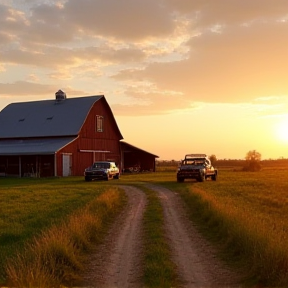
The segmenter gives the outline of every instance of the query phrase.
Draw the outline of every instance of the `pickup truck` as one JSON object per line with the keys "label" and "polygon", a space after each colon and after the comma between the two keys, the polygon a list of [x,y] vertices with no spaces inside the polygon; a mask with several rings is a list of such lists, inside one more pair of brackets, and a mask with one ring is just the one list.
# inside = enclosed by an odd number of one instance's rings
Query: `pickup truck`
{"label": "pickup truck", "polygon": [[196,179],[197,181],[202,182],[209,178],[213,180],[214,181],[216,181],[218,174],[218,170],[211,165],[211,161],[209,159],[206,154],[187,154],[186,156],[185,154],[185,159],[181,161],[180,165],[177,172],[177,182],[184,182],[185,179]]}
{"label": "pickup truck", "polygon": [[85,181],[89,181],[97,179],[109,180],[112,179],[119,179],[120,177],[120,173],[119,169],[116,165],[115,162],[105,161],[98,161],[94,163],[93,164],[93,165],[85,169],[84,174]]}

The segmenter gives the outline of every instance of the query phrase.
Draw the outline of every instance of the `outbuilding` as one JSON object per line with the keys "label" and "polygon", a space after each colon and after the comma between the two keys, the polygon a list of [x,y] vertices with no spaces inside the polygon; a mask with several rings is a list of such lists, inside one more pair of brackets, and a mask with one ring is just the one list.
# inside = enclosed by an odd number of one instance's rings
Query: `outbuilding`
{"label": "outbuilding", "polygon": [[123,141],[121,141],[121,157],[123,160],[122,166],[123,168],[122,172],[126,173],[151,172],[155,172],[156,168],[156,164],[155,159],[159,157],[158,156],[143,150],[139,148],[127,143]]}

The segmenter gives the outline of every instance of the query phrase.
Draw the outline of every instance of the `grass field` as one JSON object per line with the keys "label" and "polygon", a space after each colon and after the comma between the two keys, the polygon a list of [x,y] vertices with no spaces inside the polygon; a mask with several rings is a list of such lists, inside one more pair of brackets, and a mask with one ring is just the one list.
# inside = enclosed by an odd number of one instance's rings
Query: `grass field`
{"label": "grass field", "polygon": [[[192,180],[181,183],[176,183],[176,173],[172,171],[142,174],[125,175],[118,181],[113,181],[113,184],[140,185],[144,182],[152,182],[177,191],[186,203],[191,218],[197,223],[199,230],[219,247],[222,252],[220,256],[226,259],[231,265],[245,267],[249,281],[247,285],[259,284],[270,287],[281,286],[288,287],[288,176],[288,169],[266,169],[259,172],[244,172],[229,170],[220,170],[218,180],[201,183]],[[1,199],[0,222],[0,268],[2,272],[5,260],[13,255],[16,248],[21,249],[26,241],[30,241],[33,237],[54,224],[58,224],[65,220],[72,212],[83,207],[93,199],[103,193],[111,186],[112,182],[95,182],[87,183],[83,181],[82,177],[72,177],[70,178],[40,179],[0,179],[1,183],[0,195]]]}
{"label": "grass field", "polygon": [[190,181],[180,184],[171,182],[162,183],[167,187],[179,192],[186,203],[192,219],[197,222],[201,231],[211,240],[221,247],[225,259],[246,268],[249,284],[259,283],[269,287],[282,286],[287,287],[288,283],[288,203],[288,170],[276,170],[272,169],[258,172],[220,171],[218,182],[208,181],[201,183]]}
{"label": "grass field", "polygon": [[112,188],[105,182],[100,185],[93,185],[96,183],[86,183],[81,177],[76,178],[35,179],[0,179],[1,183],[0,198],[1,198],[0,221],[0,279],[0,283],[4,281],[5,276],[4,267],[6,260],[14,255],[16,251],[23,249],[25,243],[32,241],[33,238],[41,234],[45,230],[53,226],[59,226],[66,221],[68,217],[108,190]]}
{"label": "grass field", "polygon": [[144,216],[144,231],[147,231],[144,235],[144,283],[145,287],[156,288],[160,287],[163,288],[177,287],[178,281],[176,273],[176,267],[171,258],[171,251],[166,240],[167,240],[165,235],[163,210],[159,199],[156,192],[146,187],[139,185],[138,187],[146,193],[148,202]]}

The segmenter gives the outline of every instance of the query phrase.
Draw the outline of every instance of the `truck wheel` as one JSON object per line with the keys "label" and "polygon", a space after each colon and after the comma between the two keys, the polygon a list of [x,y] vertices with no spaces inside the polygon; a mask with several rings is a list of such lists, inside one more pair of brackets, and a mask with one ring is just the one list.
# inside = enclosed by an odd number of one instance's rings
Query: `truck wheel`
{"label": "truck wheel", "polygon": [[85,177],[85,181],[89,182],[90,180],[91,182],[91,178],[87,177]]}
{"label": "truck wheel", "polygon": [[114,179],[119,179],[120,177],[120,173],[117,173],[114,177]]}
{"label": "truck wheel", "polygon": [[198,182],[204,182],[206,179],[205,174],[201,174],[200,176],[199,174]]}
{"label": "truck wheel", "polygon": [[184,178],[179,178],[181,177],[178,178],[177,176],[177,182],[180,183],[184,182]]}
{"label": "truck wheel", "polygon": [[211,175],[213,176],[211,177],[213,181],[216,181],[217,179],[217,174],[213,174],[215,175]]}

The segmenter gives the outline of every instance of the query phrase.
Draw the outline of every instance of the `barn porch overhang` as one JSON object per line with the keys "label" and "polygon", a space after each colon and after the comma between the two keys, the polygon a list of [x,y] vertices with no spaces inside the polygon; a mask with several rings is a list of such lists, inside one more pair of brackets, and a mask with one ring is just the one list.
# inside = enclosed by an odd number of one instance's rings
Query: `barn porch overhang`
{"label": "barn porch overhang", "polygon": [[156,163],[155,159],[160,157],[156,155],[139,148],[132,145],[126,142],[122,141],[120,141],[122,165],[121,164],[122,169],[122,173],[129,172],[127,173],[133,172],[156,171]]}
{"label": "barn porch overhang", "polygon": [[121,151],[127,153],[132,152],[136,152],[134,151],[140,152],[153,157],[155,158],[159,158],[160,157],[156,155],[139,148],[128,143],[123,141],[120,141],[121,149]]}
{"label": "barn porch overhang", "polygon": [[62,137],[64,138],[30,139],[24,139],[18,140],[14,139],[8,140],[0,140],[0,156],[5,156],[28,155],[49,155],[54,154],[61,149],[76,139],[75,137]]}

